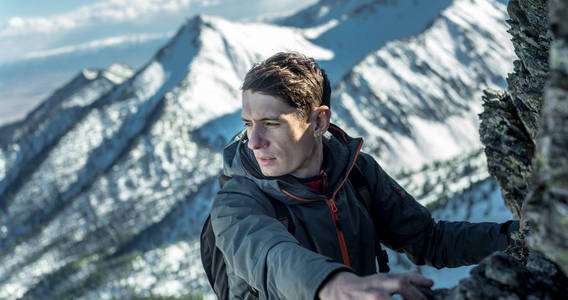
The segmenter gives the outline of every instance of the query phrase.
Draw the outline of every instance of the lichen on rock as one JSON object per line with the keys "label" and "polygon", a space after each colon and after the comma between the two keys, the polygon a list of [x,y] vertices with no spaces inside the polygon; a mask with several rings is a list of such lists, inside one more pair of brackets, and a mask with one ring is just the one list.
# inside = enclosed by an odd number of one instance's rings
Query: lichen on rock
{"label": "lichen on rock", "polygon": [[500,183],[505,204],[517,218],[520,218],[522,202],[528,190],[528,181],[532,172],[532,158],[534,154],[534,143],[521,120],[517,109],[514,105],[511,96],[508,92],[489,90],[484,90],[483,99],[484,112],[480,114],[481,121],[480,128],[480,138],[485,147],[489,173]]}

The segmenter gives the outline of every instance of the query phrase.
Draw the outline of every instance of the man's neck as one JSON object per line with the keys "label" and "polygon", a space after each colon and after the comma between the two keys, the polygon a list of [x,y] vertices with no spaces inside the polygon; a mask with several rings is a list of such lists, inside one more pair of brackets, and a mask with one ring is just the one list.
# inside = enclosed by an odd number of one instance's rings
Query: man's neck
{"label": "man's neck", "polygon": [[313,154],[306,160],[304,168],[300,169],[290,174],[298,178],[307,178],[312,177],[318,175],[322,167],[323,159],[323,144],[321,140],[315,143],[314,148],[312,152]]}

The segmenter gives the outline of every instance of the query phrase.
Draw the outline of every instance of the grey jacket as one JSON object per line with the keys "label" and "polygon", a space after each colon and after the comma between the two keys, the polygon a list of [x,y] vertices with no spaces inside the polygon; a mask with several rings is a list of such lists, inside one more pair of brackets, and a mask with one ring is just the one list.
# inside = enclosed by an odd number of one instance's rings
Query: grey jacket
{"label": "grey jacket", "polygon": [[[349,270],[360,275],[376,274],[375,253],[375,238],[391,249],[405,253],[416,265],[426,264],[437,267],[452,267],[477,263],[492,252],[505,249],[507,245],[507,235],[500,233],[502,224],[434,221],[429,212],[391,178],[383,170],[370,155],[360,152],[363,141],[359,138],[351,138],[333,124],[324,138],[328,162],[326,170],[329,184],[328,195],[323,195],[301,183],[294,176],[268,177],[263,176],[252,152],[247,147],[247,139],[245,131],[234,137],[224,150],[224,174],[231,177],[214,199],[211,215],[211,221],[217,244],[225,256],[231,299],[247,299],[251,294],[247,283],[258,291],[261,299],[315,299],[318,288],[330,274],[342,269]],[[357,198],[353,186],[347,178],[357,159],[362,173],[368,180],[373,200],[370,215]],[[275,211],[268,197],[287,204],[295,228],[294,237],[275,217]]]}

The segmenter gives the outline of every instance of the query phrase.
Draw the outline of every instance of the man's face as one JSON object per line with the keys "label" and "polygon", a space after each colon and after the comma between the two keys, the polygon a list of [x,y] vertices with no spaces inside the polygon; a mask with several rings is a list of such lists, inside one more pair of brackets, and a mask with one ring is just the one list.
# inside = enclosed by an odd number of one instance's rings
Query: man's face
{"label": "man's face", "polygon": [[247,90],[243,92],[243,103],[242,118],[247,130],[248,146],[253,152],[264,176],[278,176],[289,174],[299,177],[306,177],[313,173],[313,158],[316,152],[316,141],[312,124],[305,120],[296,113],[296,109],[275,97]]}

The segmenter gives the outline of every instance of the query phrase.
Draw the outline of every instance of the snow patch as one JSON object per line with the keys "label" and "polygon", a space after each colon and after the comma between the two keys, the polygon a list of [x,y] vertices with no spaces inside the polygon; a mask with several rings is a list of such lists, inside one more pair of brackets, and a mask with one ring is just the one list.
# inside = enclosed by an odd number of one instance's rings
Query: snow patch
{"label": "snow patch", "polygon": [[85,70],[82,71],[83,76],[87,79],[89,80],[93,80],[97,78],[98,74],[98,72],[97,71],[85,69]]}

